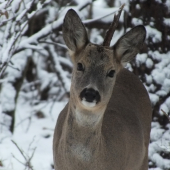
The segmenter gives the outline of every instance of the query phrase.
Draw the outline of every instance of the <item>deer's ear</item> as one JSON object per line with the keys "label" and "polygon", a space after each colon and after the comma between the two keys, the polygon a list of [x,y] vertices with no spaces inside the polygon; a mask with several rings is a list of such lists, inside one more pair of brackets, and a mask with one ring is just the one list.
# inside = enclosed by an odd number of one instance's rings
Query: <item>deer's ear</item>
{"label": "deer's ear", "polygon": [[144,26],[140,25],[141,26],[137,26],[132,29],[119,39],[115,45],[114,46],[114,50],[116,54],[116,58],[124,65],[128,62],[130,62],[136,55],[139,51],[143,45],[146,35],[146,31]]}
{"label": "deer's ear", "polygon": [[80,49],[87,44],[89,40],[88,39],[87,33],[85,28],[79,17],[76,12],[72,9],[70,9],[67,13],[64,19],[63,28],[63,37],[66,44],[69,49],[74,52]]}

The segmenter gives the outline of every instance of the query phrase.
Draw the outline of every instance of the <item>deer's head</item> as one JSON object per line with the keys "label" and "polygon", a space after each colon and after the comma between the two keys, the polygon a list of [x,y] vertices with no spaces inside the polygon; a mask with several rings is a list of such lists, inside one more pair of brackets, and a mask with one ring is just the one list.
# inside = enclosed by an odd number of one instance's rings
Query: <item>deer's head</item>
{"label": "deer's head", "polygon": [[136,55],[139,51],[142,46],[145,39],[146,32],[144,26],[139,26],[135,27],[128,32],[119,39],[115,45],[111,47],[100,45],[94,44],[89,41],[86,30],[81,20],[77,14],[74,10],[70,9],[67,13],[64,20],[63,29],[63,36],[66,44],[70,51],[71,58],[74,65],[73,69],[71,89],[70,95],[75,102],[78,107],[89,110],[98,109],[106,106],[111,96],[115,81],[116,81],[116,76],[126,63],[131,61]]}

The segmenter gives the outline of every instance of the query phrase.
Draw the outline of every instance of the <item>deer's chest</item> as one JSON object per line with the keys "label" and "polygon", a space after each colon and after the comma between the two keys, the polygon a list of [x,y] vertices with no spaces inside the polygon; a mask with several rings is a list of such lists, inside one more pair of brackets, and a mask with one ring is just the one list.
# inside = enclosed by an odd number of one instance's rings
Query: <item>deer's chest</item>
{"label": "deer's chest", "polygon": [[77,160],[81,162],[88,162],[92,159],[93,155],[92,151],[89,147],[82,143],[78,143],[76,142],[72,144],[67,147],[68,152],[70,157]]}

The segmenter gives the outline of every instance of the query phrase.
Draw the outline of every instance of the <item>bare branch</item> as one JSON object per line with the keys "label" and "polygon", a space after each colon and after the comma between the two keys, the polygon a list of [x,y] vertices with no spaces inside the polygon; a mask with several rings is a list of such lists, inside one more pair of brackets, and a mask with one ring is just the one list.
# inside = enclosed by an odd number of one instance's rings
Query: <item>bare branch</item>
{"label": "bare branch", "polygon": [[[29,12],[29,11],[34,3],[36,1],[34,0],[26,4],[24,4],[26,3],[22,0],[19,2],[23,2],[24,6],[25,7],[23,11],[18,14],[16,13],[12,14],[15,15],[12,17],[13,19],[8,20],[8,23],[5,19],[5,23],[3,20],[1,24],[5,24],[6,22],[5,38],[6,40],[1,49],[0,60],[1,63],[0,68],[0,76],[1,78],[6,69],[8,65],[7,63],[9,63],[13,55],[14,54],[18,51],[19,52],[17,49],[16,42],[20,40],[19,39],[24,33],[26,27],[27,27],[30,20],[32,18],[36,15],[36,13],[42,9],[44,5],[50,2],[50,0],[47,0],[43,3],[39,2],[37,5],[37,9],[34,11],[30,13]],[[34,48],[38,48],[34,45],[28,44],[26,44],[25,48],[29,48],[33,49]],[[23,23],[22,24],[22,19],[23,17],[27,17],[27,20]],[[17,31],[15,30],[19,25],[20,29],[21,30]],[[9,12],[12,13],[13,13],[11,9],[13,8],[8,8],[10,9]],[[23,40],[21,44],[24,42]],[[17,11],[19,8],[18,6],[18,8]],[[13,29],[10,28],[12,27]],[[10,36],[11,35],[13,36]]]}
{"label": "bare branch", "polygon": [[27,158],[24,154],[22,149],[20,149],[20,148],[15,141],[11,140],[18,149],[23,157],[24,157],[25,160],[27,160]]}
{"label": "bare branch", "polygon": [[13,158],[15,158],[17,161],[23,165],[26,165],[22,162],[17,158],[16,158],[14,154],[12,154]]}
{"label": "bare branch", "polygon": [[110,46],[110,43],[113,36],[114,32],[116,29],[118,25],[119,19],[122,11],[125,5],[124,3],[120,8],[118,14],[116,15],[114,15],[114,17],[113,21],[110,26],[108,32],[107,30],[106,35],[104,39],[103,46]]}
{"label": "bare branch", "polygon": [[119,10],[115,10],[117,11],[114,11],[106,15],[96,18],[92,19],[84,20],[83,23],[85,26],[92,23],[105,18],[111,15],[117,13],[115,12],[119,12]]}
{"label": "bare branch", "polygon": [[161,110],[163,113],[168,119],[170,122],[170,117],[169,116],[165,111],[161,109]]}
{"label": "bare branch", "polygon": [[65,91],[67,96],[69,97],[69,87],[67,85],[67,78],[66,74],[62,69],[60,64],[58,60],[57,61],[58,56],[57,56],[56,52],[54,52],[55,50],[53,46],[51,46],[48,48],[49,56],[53,64],[55,73],[57,74],[57,76],[62,84],[62,88],[63,87]]}
{"label": "bare branch", "polygon": [[43,43],[55,45],[63,48],[67,50],[68,50],[67,46],[63,44],[54,42],[46,41],[40,41],[38,42]]}
{"label": "bare branch", "polygon": [[[31,161],[34,155],[36,148],[37,147],[34,148],[32,153],[30,157],[24,153],[24,152],[17,144],[17,143],[12,140],[11,140],[20,152],[23,157],[24,157],[25,161],[25,163],[24,163],[19,160],[12,154],[15,159],[26,167],[24,168],[27,169],[27,168],[31,170],[33,170],[33,165],[32,167]],[[30,145],[31,145],[34,140],[33,138],[33,140]],[[30,146],[29,147],[30,149]]]}

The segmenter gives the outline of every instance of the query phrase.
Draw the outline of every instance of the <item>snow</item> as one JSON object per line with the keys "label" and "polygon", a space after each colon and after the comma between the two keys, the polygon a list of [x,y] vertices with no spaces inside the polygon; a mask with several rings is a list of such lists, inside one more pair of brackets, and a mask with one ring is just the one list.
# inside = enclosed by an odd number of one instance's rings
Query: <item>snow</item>
{"label": "snow", "polygon": [[165,25],[169,25],[170,27],[170,18],[164,18],[164,21],[163,21]]}
{"label": "snow", "polygon": [[168,107],[169,111],[170,109],[170,97],[168,97],[165,102],[165,103]]}
{"label": "snow", "polygon": [[12,1],[12,10],[14,14],[19,8],[21,1],[22,0],[16,0]]}
{"label": "snow", "polygon": [[5,7],[8,2],[4,2],[6,1],[0,3],[0,11],[4,12]]}
{"label": "snow", "polygon": [[153,141],[158,141],[161,137],[164,131],[163,129],[160,129],[159,124],[155,122],[153,123],[152,124],[152,129],[150,135],[150,140]]}
{"label": "snow", "polygon": [[141,9],[140,4],[137,4],[136,7],[136,9]]}
{"label": "snow", "polygon": [[[113,21],[113,14],[114,14],[120,9],[118,8],[112,8],[110,11],[110,8],[105,8],[103,12],[102,13],[101,15],[100,10],[103,10],[103,8],[99,9],[100,8],[93,7],[93,10],[96,11],[93,15],[93,18],[95,19],[88,19],[83,21],[84,24],[96,21],[97,20],[102,20],[100,21],[105,22],[107,23]],[[122,16],[121,18],[120,16],[120,21],[123,20]],[[123,14],[123,11],[122,12]]]}
{"label": "snow", "polygon": [[145,74],[146,82],[149,84],[153,83],[152,82],[152,76],[150,75]]}
{"label": "snow", "polygon": [[[53,164],[52,147],[53,133],[57,118],[60,112],[66,103],[67,102],[59,102],[61,103],[56,102],[53,106],[53,110],[51,112],[51,106],[53,103],[49,103],[44,108],[44,104],[40,104],[35,107],[30,107],[27,103],[23,104],[21,99],[19,104],[23,107],[17,107],[16,126],[14,135],[7,135],[5,130],[4,132],[0,127],[0,150],[1,150],[0,154],[0,158],[3,162],[4,166],[9,170],[15,170],[24,169],[24,165],[18,162],[13,156],[13,155],[20,161],[24,163],[25,161],[23,157],[19,151],[16,147],[11,141],[12,140],[16,142],[18,146],[22,149],[25,154],[30,156],[32,153],[34,148],[36,148],[35,153],[31,162],[35,170],[36,169],[47,170],[51,170],[50,163]],[[35,115],[36,110],[41,110],[44,114],[46,118],[38,119]],[[34,113],[31,115],[30,117],[30,113]],[[0,119],[5,123],[4,120]]]}
{"label": "snow", "polygon": [[170,131],[167,131],[167,132],[163,129],[161,127],[158,122],[152,122],[151,136],[151,142],[149,146],[149,157],[152,162],[155,162],[161,170],[168,169],[170,168],[170,161],[168,159],[164,159],[159,153],[163,152],[168,153],[170,152],[169,147],[170,135]]}
{"label": "snow", "polygon": [[94,6],[98,7],[102,7],[106,8],[107,6],[106,1],[102,0],[98,1],[95,1],[94,4],[93,2]]}
{"label": "snow", "polygon": [[135,26],[144,24],[143,23],[143,21],[141,19],[137,18],[133,18],[132,20],[132,24]]}
{"label": "snow", "polygon": [[154,92],[156,88],[152,83],[148,88],[150,92]]}
{"label": "snow", "polygon": [[162,58],[162,55],[158,52],[160,51],[154,50],[156,51],[148,51],[148,55],[152,56],[152,58],[158,60],[159,62]]}
{"label": "snow", "polygon": [[[93,14],[93,19],[94,17],[97,21],[99,18],[103,18],[101,17],[106,16],[108,17],[103,17],[105,18],[101,19],[102,21],[107,23],[108,22],[114,21],[113,20],[113,14],[119,10],[119,8],[114,8],[116,7],[112,8],[104,8],[101,6],[102,7],[98,7],[94,6],[93,9],[94,13]],[[122,21],[123,21],[123,15],[124,14],[121,15],[119,20]],[[102,9],[102,14],[101,12]],[[123,13],[123,10],[122,12]]]}
{"label": "snow", "polygon": [[154,63],[153,62],[150,58],[147,58],[146,63],[147,68],[152,68]]}
{"label": "snow", "polygon": [[73,66],[73,65],[70,60],[70,59],[59,56],[58,55],[58,60],[62,63],[68,65],[71,69]]}
{"label": "snow", "polygon": [[159,90],[155,93],[161,97],[166,96],[167,92],[163,90]]}
{"label": "snow", "polygon": [[152,72],[153,80],[158,84],[162,84],[163,80],[164,82],[165,77],[164,73],[163,75],[162,72],[159,70],[153,70]]}
{"label": "snow", "polygon": [[136,62],[137,66],[138,66],[146,62],[147,56],[147,54],[145,53],[141,54],[137,54],[136,57]]}
{"label": "snow", "polygon": [[25,9],[17,16],[16,21],[19,21],[23,18],[27,11],[27,9]]}
{"label": "snow", "polygon": [[147,36],[145,37],[149,38],[147,37],[151,37],[153,42],[155,43],[156,42],[160,42],[162,39],[162,33],[159,31],[147,25],[148,26],[145,26],[147,32]]}
{"label": "snow", "polygon": [[55,55],[53,57],[55,63],[55,67],[57,71],[58,69],[58,72],[60,75],[63,81],[64,85],[66,91],[69,92],[70,90],[71,83],[69,79],[67,77],[67,72],[64,71],[61,66],[57,59],[57,57],[58,57],[56,52],[55,51],[53,46],[50,47],[51,54]]}
{"label": "snow", "polygon": [[163,2],[160,0],[155,0],[156,2],[161,3]]}
{"label": "snow", "polygon": [[[164,159],[158,154],[156,153],[152,155],[152,160],[157,163],[157,165],[163,169],[168,168],[170,168],[170,165],[169,160]],[[165,165],[166,165],[166,166],[165,167]]]}
{"label": "snow", "polygon": [[170,11],[170,1],[168,0],[166,0],[165,4],[169,11]]}
{"label": "snow", "polygon": [[149,93],[150,100],[151,100],[153,105],[154,105],[158,102],[159,98],[159,96],[155,94]]}
{"label": "snow", "polygon": [[[15,99],[16,92],[13,86],[9,83],[4,83],[2,86],[2,88],[4,88],[8,89],[8,91],[6,90],[2,90],[1,95],[0,93],[1,99],[2,104],[3,102],[2,109],[6,111],[10,111],[15,108],[14,102],[14,97]],[[13,100],[11,100],[12,98]]]}

